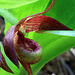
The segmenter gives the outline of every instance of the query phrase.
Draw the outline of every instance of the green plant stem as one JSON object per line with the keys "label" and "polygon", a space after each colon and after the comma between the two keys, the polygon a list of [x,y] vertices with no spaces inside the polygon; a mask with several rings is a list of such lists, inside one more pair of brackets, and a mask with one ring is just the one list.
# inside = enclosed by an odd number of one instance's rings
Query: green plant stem
{"label": "green plant stem", "polygon": [[4,9],[0,9],[0,15],[4,17],[10,24],[14,25],[18,23],[18,21],[11,13]]}

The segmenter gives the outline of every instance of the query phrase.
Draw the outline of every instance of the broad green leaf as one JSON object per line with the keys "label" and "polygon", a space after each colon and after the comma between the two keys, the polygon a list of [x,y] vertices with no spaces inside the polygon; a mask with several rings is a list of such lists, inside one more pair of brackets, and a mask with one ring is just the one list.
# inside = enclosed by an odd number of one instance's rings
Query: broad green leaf
{"label": "broad green leaf", "polygon": [[9,9],[19,7],[23,5],[29,4],[35,2],[39,0],[0,0],[0,8]]}
{"label": "broad green leaf", "polygon": [[[75,46],[75,38],[72,34],[72,36],[67,35],[69,36],[55,35],[57,34],[47,33],[40,34],[34,33],[29,33],[29,36],[27,36],[33,39],[38,42],[41,46],[43,50],[43,56],[41,60],[41,61],[34,65],[32,65],[32,67],[33,75],[36,75],[41,68],[48,62],[55,57],[66,51]],[[55,0],[55,3],[51,9],[52,10],[50,10],[46,13],[43,15],[49,16],[56,19],[67,26],[73,29],[75,29],[75,24],[74,26],[75,22],[74,17],[75,9],[74,11],[75,7],[75,0],[69,1],[71,0]],[[15,17],[18,21],[27,16],[35,14],[45,10],[50,4],[51,2],[51,0],[44,0],[44,3],[43,0],[38,0],[40,1],[30,4],[26,5],[16,8],[8,10],[9,13]],[[8,28],[15,24],[16,24],[16,22],[13,24],[9,24],[11,23],[9,18],[8,21],[6,17],[5,20],[6,18],[6,26],[5,33],[8,29]],[[19,74],[23,75],[27,73],[26,72],[22,66],[21,65],[21,70],[17,72],[15,72],[15,75],[21,75]],[[10,65],[10,61],[9,64],[10,68],[14,67],[13,68],[13,70],[16,70],[16,67],[11,66]],[[3,72],[5,71],[1,70],[2,74],[3,74]],[[8,73],[7,73],[8,75],[10,74]],[[68,30],[67,32],[69,33]],[[6,14],[8,14],[7,12]],[[6,60],[8,60],[7,58]]]}
{"label": "broad green leaf", "polygon": [[35,33],[34,36],[34,40],[36,41],[41,45],[43,53],[43,56],[40,62],[39,62],[34,65],[32,65],[32,67],[33,75],[35,75],[39,72],[37,71],[40,71],[41,68],[48,62],[57,56],[61,54],[66,51],[75,46],[75,37],[66,36],[62,36],[48,33],[38,34]]}
{"label": "broad green leaf", "polygon": [[[51,10],[44,14],[45,15],[49,16],[56,19],[57,20],[62,23],[66,26],[70,28],[75,30],[75,0],[55,0],[55,2]],[[49,4],[48,5],[49,7]]]}

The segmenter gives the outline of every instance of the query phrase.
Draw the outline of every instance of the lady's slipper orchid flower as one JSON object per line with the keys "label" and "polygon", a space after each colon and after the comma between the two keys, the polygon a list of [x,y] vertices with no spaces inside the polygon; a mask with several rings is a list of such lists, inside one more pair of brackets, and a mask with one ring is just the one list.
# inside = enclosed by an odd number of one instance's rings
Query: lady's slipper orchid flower
{"label": "lady's slipper orchid flower", "polygon": [[42,14],[46,12],[53,6],[54,2],[54,0],[52,0],[52,2],[48,9],[43,12],[33,15],[27,17],[22,19],[23,20],[19,21],[17,25],[15,25],[10,28],[9,29],[6,34],[3,42],[4,49],[6,54],[13,63],[19,68],[20,68],[19,66],[18,59],[28,73],[28,75],[32,75],[31,67],[30,66],[31,64],[35,64],[35,63],[39,62],[42,56],[42,50],[39,44],[31,39],[27,38],[24,37],[25,34],[29,32],[34,31],[39,32],[41,30],[71,30],[71,29],[62,24],[56,20],[52,18],[47,16],[41,15]]}

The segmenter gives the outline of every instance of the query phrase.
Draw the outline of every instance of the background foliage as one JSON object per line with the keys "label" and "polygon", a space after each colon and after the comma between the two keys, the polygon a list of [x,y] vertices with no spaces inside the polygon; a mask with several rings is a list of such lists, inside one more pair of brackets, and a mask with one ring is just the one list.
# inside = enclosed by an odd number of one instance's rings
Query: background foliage
{"label": "background foliage", "polygon": [[[52,34],[57,32],[47,33],[42,33],[44,34],[32,32],[28,34],[28,37],[33,39],[38,42],[41,46],[43,50],[42,49],[43,53],[43,56],[41,60],[41,61],[36,64],[31,66],[32,68],[33,75],[36,75],[41,68],[48,62],[55,57],[64,52],[75,46],[75,35],[74,31],[66,31],[68,32],[64,31],[64,33],[62,30],[62,32],[58,31],[58,35],[56,34]],[[19,6],[15,6],[14,3],[18,2],[16,1],[18,0],[13,1],[15,0],[12,1],[12,0],[9,1],[12,3],[12,5],[7,1],[6,3],[6,0],[3,0],[5,1],[3,6],[1,7],[0,8],[1,8],[0,11],[0,15],[4,17],[5,19],[5,34],[9,28],[13,25],[17,24],[18,21],[27,16],[35,14],[43,11],[50,5],[51,1],[52,0],[43,0],[45,1],[41,0],[38,1],[34,0],[27,0],[28,1],[30,2],[25,2],[26,0],[24,2],[24,0],[21,1],[26,4],[22,4],[20,5],[19,3]],[[75,14],[75,0],[65,0],[67,1],[63,0],[55,0],[55,2],[52,8],[46,13],[43,15],[49,16],[53,18],[54,18],[60,22],[64,24],[68,27],[74,29],[75,29],[75,18],[74,20]],[[15,75],[22,75],[27,74],[23,67],[20,64],[21,68],[19,71],[17,68],[6,56],[3,51],[3,47],[1,45],[1,49],[6,59],[7,63],[11,69],[15,72]],[[0,70],[0,74],[3,75],[13,75],[1,69]],[[2,1],[2,0],[0,1],[0,5],[2,5],[3,2]],[[7,6],[6,4],[10,4],[11,6]],[[63,32],[63,34],[61,33]]]}

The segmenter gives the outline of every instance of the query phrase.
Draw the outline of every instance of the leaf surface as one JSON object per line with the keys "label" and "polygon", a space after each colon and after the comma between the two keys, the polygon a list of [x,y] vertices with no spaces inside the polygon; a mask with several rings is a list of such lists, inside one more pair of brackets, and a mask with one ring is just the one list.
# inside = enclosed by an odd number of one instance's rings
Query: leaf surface
{"label": "leaf surface", "polygon": [[15,8],[19,7],[23,5],[29,4],[37,1],[38,0],[0,0],[0,8],[7,9]]}
{"label": "leaf surface", "polygon": [[[66,51],[73,47],[75,47],[75,38],[73,32],[74,34],[74,32],[67,31],[66,33],[62,31],[63,33],[62,32],[60,36],[60,34],[58,35],[57,36],[55,32],[47,33],[40,34],[38,33],[29,33],[29,38],[31,38],[38,42],[41,46],[43,50],[43,56],[41,60],[41,61],[34,65],[32,65],[32,71],[33,75],[36,75],[41,68],[48,62],[52,59]],[[70,28],[75,29],[75,18],[74,20],[75,16],[75,0],[65,0],[67,1],[63,0],[62,1],[60,0],[55,0],[55,2],[52,8],[46,13],[44,15],[51,17],[57,20],[66,26]],[[52,0],[44,0],[44,3],[43,0],[38,0],[40,1],[27,5],[26,5],[16,8],[8,10],[8,12],[14,16],[16,18],[17,18],[18,21],[27,16],[35,14],[43,11],[50,5],[51,1]],[[20,71],[16,70],[19,72],[15,72],[16,74],[14,75],[17,75],[22,74],[22,75],[26,74],[26,72],[22,66],[21,65],[21,69]],[[8,23],[10,22],[10,18],[7,23],[7,21],[6,20],[6,25],[5,34],[9,28],[10,27],[15,24],[16,24],[16,22],[13,24]],[[15,71],[16,69],[14,66],[13,70]],[[4,72],[3,69],[2,72]],[[63,34],[65,33],[66,35]],[[69,35],[72,34],[73,34],[73,35]],[[8,72],[7,74],[9,74]],[[52,34],[53,33],[55,34]]]}

